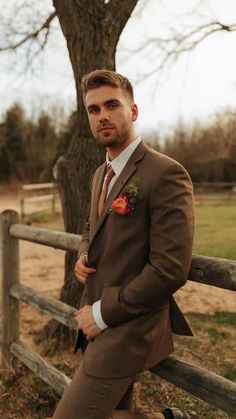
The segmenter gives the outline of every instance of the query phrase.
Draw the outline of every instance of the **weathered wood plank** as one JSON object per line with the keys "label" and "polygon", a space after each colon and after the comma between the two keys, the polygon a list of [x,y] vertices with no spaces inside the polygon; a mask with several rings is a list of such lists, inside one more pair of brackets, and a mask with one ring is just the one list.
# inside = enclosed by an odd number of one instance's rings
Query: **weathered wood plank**
{"label": "weathered wood plank", "polygon": [[0,235],[1,239],[1,287],[2,303],[1,301],[2,309],[2,357],[1,364],[3,370],[10,370],[14,363],[10,350],[10,344],[14,341],[19,338],[19,302],[10,295],[9,290],[12,284],[19,283],[19,249],[18,240],[9,234],[9,229],[12,224],[19,222],[19,218],[17,212],[8,210],[1,213],[1,231]]}
{"label": "weathered wood plank", "polygon": [[50,201],[54,199],[54,195],[52,194],[48,194],[46,195],[42,195],[31,197],[24,198],[24,202],[27,203],[31,203],[45,201],[50,200]]}
{"label": "weathered wood plank", "polygon": [[13,224],[10,229],[10,234],[14,237],[36,243],[49,246],[50,247],[58,248],[64,250],[73,250],[78,251],[80,244],[81,240],[81,236],[75,234],[71,234],[63,232],[55,231],[43,228],[37,228],[20,224]]}
{"label": "weathered wood plank", "polygon": [[77,330],[78,328],[77,323],[75,318],[77,311],[76,309],[60,301],[53,298],[49,297],[42,293],[38,292],[31,288],[20,284],[14,284],[10,290],[10,294],[16,298],[32,306],[49,315],[56,320],[72,329]]}
{"label": "weathered wood plank", "polygon": [[[51,202],[51,206],[52,214],[56,213],[55,212],[56,186],[54,183],[43,183],[39,184],[34,184],[22,185],[19,195],[20,201],[21,212],[21,216],[22,220],[24,219],[25,215],[25,205],[28,204],[36,202],[45,202],[49,201]],[[42,190],[40,191],[46,190],[47,194],[32,197],[28,197],[24,195],[28,193],[25,191],[34,191],[37,190]],[[49,193],[49,190],[51,190],[51,193]]]}
{"label": "weathered wood plank", "polygon": [[45,360],[39,355],[32,351],[23,343],[18,341],[11,344],[11,350],[12,354],[18,358],[22,362],[31,370],[35,373],[45,382],[53,388],[58,394],[62,395],[66,387],[71,381],[71,379],[57,369],[51,364]]}
{"label": "weathered wood plank", "polygon": [[39,183],[37,184],[28,184],[22,185],[22,189],[25,190],[32,190],[49,189],[54,188],[54,183]]}
{"label": "weathered wood plank", "polygon": [[236,291],[236,261],[233,261],[221,258],[201,256],[202,255],[193,255],[192,258],[191,268],[189,274],[189,280],[218,287],[221,288]]}
{"label": "weathered wood plank", "polygon": [[236,415],[236,383],[193,365],[183,361],[173,356],[170,356],[155,367],[151,369],[151,371],[166,380],[214,406],[223,410],[232,415]]}

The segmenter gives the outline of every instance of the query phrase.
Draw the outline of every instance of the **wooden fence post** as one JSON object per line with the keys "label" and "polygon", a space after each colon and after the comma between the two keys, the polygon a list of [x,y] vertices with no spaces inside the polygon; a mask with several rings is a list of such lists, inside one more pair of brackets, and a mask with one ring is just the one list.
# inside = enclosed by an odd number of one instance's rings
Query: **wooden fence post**
{"label": "wooden fence post", "polygon": [[12,285],[19,282],[19,247],[18,240],[10,235],[9,230],[12,224],[19,223],[19,217],[16,211],[11,210],[7,210],[1,213],[1,271],[2,317],[2,356],[1,365],[2,369],[9,370],[15,367],[15,360],[12,359],[10,348],[11,343],[19,339],[19,301],[10,295],[10,289]]}
{"label": "wooden fence post", "polygon": [[19,192],[20,208],[20,212],[21,220],[24,221],[25,216],[25,212],[24,197],[24,193],[25,195],[23,187],[21,185]]}

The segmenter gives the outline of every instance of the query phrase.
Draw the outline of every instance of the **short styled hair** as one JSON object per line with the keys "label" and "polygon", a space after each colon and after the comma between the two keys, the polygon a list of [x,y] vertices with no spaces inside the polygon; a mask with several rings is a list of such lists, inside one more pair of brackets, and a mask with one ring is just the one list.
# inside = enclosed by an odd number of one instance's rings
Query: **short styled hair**
{"label": "short styled hair", "polygon": [[128,97],[133,103],[134,97],[133,88],[129,80],[124,76],[120,74],[110,70],[102,69],[98,69],[84,75],[81,82],[81,84],[84,100],[88,91],[102,86],[107,85],[116,88],[121,88]]}

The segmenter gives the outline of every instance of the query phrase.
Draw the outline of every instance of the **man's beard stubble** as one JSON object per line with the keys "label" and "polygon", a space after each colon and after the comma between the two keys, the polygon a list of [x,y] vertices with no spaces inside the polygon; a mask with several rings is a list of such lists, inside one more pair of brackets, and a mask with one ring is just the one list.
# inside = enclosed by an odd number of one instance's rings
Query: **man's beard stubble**
{"label": "man's beard stubble", "polygon": [[106,139],[106,136],[102,135],[102,137],[99,136],[99,132],[96,136],[94,134],[94,137],[97,142],[105,147],[109,147],[110,148],[114,147],[115,148],[123,143],[127,140],[129,133],[129,129],[126,125],[120,132],[114,132],[113,135],[109,136],[108,135]]}

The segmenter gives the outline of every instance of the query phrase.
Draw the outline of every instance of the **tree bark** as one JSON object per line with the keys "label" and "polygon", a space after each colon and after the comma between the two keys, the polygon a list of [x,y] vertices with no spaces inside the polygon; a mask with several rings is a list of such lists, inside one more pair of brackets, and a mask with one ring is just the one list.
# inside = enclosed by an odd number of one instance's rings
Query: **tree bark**
{"label": "tree bark", "polygon": [[[66,41],[74,75],[77,98],[78,125],[76,132],[71,140],[65,155],[58,160],[58,183],[61,196],[64,222],[66,232],[81,234],[86,220],[89,214],[90,198],[90,182],[95,168],[104,161],[106,151],[96,144],[93,139],[89,127],[86,113],[83,103],[82,93],[80,85],[81,79],[84,74],[98,68],[115,69],[115,56],[116,48],[120,35],[138,0],[111,0],[106,3],[102,0],[52,0]],[[64,285],[61,291],[60,300],[78,308],[83,289],[74,276],[74,268],[77,258],[77,253],[67,251],[65,258],[65,278]],[[54,327],[50,326],[48,330],[55,335]]]}

